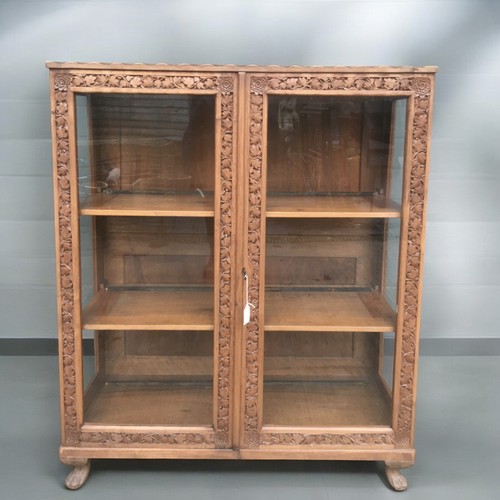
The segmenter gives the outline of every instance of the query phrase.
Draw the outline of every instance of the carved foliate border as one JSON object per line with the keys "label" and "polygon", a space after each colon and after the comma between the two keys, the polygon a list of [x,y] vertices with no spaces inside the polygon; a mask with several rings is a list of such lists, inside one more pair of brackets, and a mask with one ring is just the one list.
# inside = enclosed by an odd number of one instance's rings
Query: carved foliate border
{"label": "carved foliate border", "polygon": [[[260,93],[250,95],[249,132],[249,188],[248,197],[249,203],[248,232],[248,261],[250,273],[248,280],[248,292],[249,302],[254,305],[250,322],[247,326],[245,344],[245,388],[244,441],[246,446],[255,448],[259,443],[259,413],[258,408],[259,388],[259,326],[260,296],[259,292],[260,270],[261,224],[262,211],[261,207],[262,197],[262,185],[261,181],[262,171],[263,140],[264,98]],[[251,89],[255,88],[257,78],[251,78]]]}
{"label": "carved foliate border", "polygon": [[425,77],[382,75],[365,75],[361,76],[357,74],[315,75],[287,75],[277,74],[268,77],[256,76],[251,78],[250,87],[251,94],[260,95],[269,92],[309,90],[314,91],[378,91],[410,91],[419,96],[429,95],[431,87],[431,81],[429,77]]}
{"label": "carved foliate border", "polygon": [[130,445],[128,444],[153,446],[156,445],[186,447],[209,448],[218,444],[216,434],[212,433],[141,433],[119,432],[82,432],[80,436],[80,442],[89,445],[98,445],[111,447],[117,445]]}
{"label": "carved foliate border", "polygon": [[74,297],[73,270],[73,228],[71,222],[71,206],[72,188],[70,180],[70,148],[68,106],[68,86],[70,82],[70,76],[66,74],[56,74],[54,78],[54,107],[53,111],[55,151],[55,173],[57,185],[57,202],[56,226],[59,237],[59,281],[58,285],[60,300],[60,337],[61,347],[62,397],[65,443],[72,444],[78,443],[77,414],[77,395],[75,362],[75,328],[73,315],[75,306]]}
{"label": "carved foliate border", "polygon": [[[278,74],[269,76],[254,76],[250,78],[249,175],[249,204],[248,257],[251,270],[249,294],[250,301],[257,309],[246,330],[245,373],[245,398],[244,441],[246,446],[255,447],[262,445],[338,445],[361,446],[377,444],[409,447],[411,442],[415,380],[416,344],[418,339],[419,289],[422,272],[422,236],[424,217],[425,193],[432,83],[428,76],[374,75],[340,74],[330,75],[285,75]],[[402,352],[395,355],[401,357],[401,370],[399,376],[399,390],[400,408],[394,433],[305,434],[293,433],[260,433],[258,420],[259,392],[258,358],[260,334],[258,320],[259,294],[261,233],[262,167],[263,141],[264,95],[269,92],[294,91],[305,91],[366,92],[381,91],[402,92],[405,97],[414,94],[414,110],[411,144],[411,163],[409,187],[409,216],[407,236],[407,261],[404,288],[402,343]]]}
{"label": "carved foliate border", "polygon": [[221,98],[221,136],[220,169],[219,236],[220,241],[219,252],[219,322],[217,390],[217,430],[214,437],[216,447],[222,448],[231,446],[230,437],[230,401],[231,387],[230,383],[231,369],[231,361],[233,341],[232,332],[233,328],[232,319],[231,287],[232,283],[231,274],[233,264],[231,252],[232,248],[232,225],[233,185],[233,147],[234,135],[233,131],[234,117],[234,97],[233,90],[235,82],[232,77],[220,77],[219,82],[219,88],[222,93]]}
{"label": "carved foliate border", "polygon": [[409,183],[409,209],[406,252],[406,264],[404,288],[402,342],[401,353],[396,353],[401,360],[399,395],[399,410],[396,429],[396,441],[398,446],[410,446],[414,419],[415,383],[415,375],[417,344],[419,336],[418,325],[420,310],[420,291],[422,277],[423,257],[422,252],[426,196],[427,161],[429,150],[430,115],[432,103],[431,96],[431,81],[427,78],[416,78],[414,82],[415,97],[414,101],[413,130],[411,152],[411,173]]}
{"label": "carved foliate border", "polygon": [[[61,362],[63,410],[65,444],[70,445],[89,443],[110,446],[130,443],[147,445],[154,444],[224,448],[230,446],[230,363],[232,346],[231,275],[232,210],[233,196],[232,176],[233,166],[234,77],[216,74],[195,75],[191,74],[133,74],[97,72],[75,73],[57,71],[54,75],[53,99],[54,103],[53,118],[55,126],[55,152],[57,195],[57,229],[59,237],[59,281],[58,285],[61,301],[60,309],[62,356]],[[70,180],[70,142],[69,99],[73,99],[72,88],[82,89],[89,88],[107,91],[114,89],[156,89],[160,91],[178,90],[194,93],[198,91],[211,91],[219,95],[221,110],[220,191],[219,217],[220,223],[219,328],[218,351],[217,395],[218,409],[215,433],[174,433],[170,434],[134,433],[81,432],[77,422],[77,398],[75,344],[76,340],[73,314],[75,305],[75,292],[73,282],[73,228],[71,222],[71,210],[72,188]]]}
{"label": "carved foliate border", "polygon": [[338,434],[318,434],[296,433],[264,433],[260,435],[259,445],[288,445],[315,446],[320,445],[325,446],[353,446],[376,445],[393,445],[394,442],[392,433],[360,433]]}

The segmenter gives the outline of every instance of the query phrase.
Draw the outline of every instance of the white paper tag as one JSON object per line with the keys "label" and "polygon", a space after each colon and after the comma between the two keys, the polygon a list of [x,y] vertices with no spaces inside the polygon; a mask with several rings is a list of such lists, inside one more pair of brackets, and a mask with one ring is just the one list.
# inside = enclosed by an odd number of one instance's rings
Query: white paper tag
{"label": "white paper tag", "polygon": [[250,304],[247,303],[244,309],[243,318],[243,324],[246,325],[250,322]]}
{"label": "white paper tag", "polygon": [[245,268],[243,270],[243,275],[245,286],[245,302],[246,302],[243,313],[243,325],[247,325],[250,322],[251,310],[254,306],[249,302],[249,291],[248,286],[249,288],[248,279],[248,275]]}

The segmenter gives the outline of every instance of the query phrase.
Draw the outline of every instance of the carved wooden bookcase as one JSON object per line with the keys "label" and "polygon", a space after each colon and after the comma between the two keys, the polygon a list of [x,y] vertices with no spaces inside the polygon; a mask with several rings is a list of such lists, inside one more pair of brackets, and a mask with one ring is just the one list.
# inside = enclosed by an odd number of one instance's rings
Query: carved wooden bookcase
{"label": "carved wooden bookcase", "polygon": [[[65,483],[72,490],[81,486],[88,476],[91,459],[112,458],[302,459],[377,460],[385,462],[388,481],[398,491],[407,488],[399,469],[414,464],[414,428],[425,207],[435,67],[263,67],[49,63],[52,107],[62,434],[60,459],[73,468]],[[93,339],[94,356],[83,356],[84,345]]]}

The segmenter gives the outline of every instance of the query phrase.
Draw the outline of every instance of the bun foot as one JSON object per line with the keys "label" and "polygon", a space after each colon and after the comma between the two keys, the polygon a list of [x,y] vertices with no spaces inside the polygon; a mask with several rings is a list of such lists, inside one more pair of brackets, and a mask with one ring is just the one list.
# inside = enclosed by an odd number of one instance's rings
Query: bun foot
{"label": "bun foot", "polygon": [[90,469],[90,460],[86,459],[75,459],[73,460],[66,460],[63,462],[67,465],[73,466],[73,470],[70,472],[65,481],[65,487],[71,490],[75,490],[81,488],[86,481],[89,475]]}
{"label": "bun foot", "polygon": [[390,485],[394,490],[399,491],[404,491],[407,489],[408,485],[406,478],[400,472],[399,468],[394,468],[390,466],[386,465],[385,470],[386,477]]}

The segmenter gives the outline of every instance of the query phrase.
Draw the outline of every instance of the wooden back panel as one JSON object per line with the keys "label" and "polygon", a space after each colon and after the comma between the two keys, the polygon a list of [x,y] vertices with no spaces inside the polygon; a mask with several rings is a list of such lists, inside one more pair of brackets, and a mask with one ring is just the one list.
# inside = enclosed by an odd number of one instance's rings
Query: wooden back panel
{"label": "wooden back panel", "polygon": [[267,223],[266,250],[266,285],[277,286],[321,286],[369,288],[380,287],[381,273],[380,263],[383,254],[384,234],[384,227],[380,220],[366,219],[325,219],[269,219]]}
{"label": "wooden back panel", "polygon": [[112,190],[142,192],[184,192],[196,189],[213,192],[215,179],[215,97],[206,95],[141,95],[137,94],[107,95],[93,94],[90,99],[93,137],[93,153],[95,169],[94,177],[96,181],[107,182]]}
{"label": "wooden back panel", "polygon": [[101,259],[100,280],[110,285],[213,285],[214,267],[214,223],[212,218],[188,218],[178,217],[162,218],[140,217],[100,217],[97,221],[97,239],[99,243]]}
{"label": "wooden back panel", "polygon": [[285,96],[269,96],[267,152],[268,151],[267,192],[300,193],[337,193],[376,192],[385,189],[386,185],[391,123],[392,101],[388,99],[373,100],[357,98],[350,99],[322,96]]}

